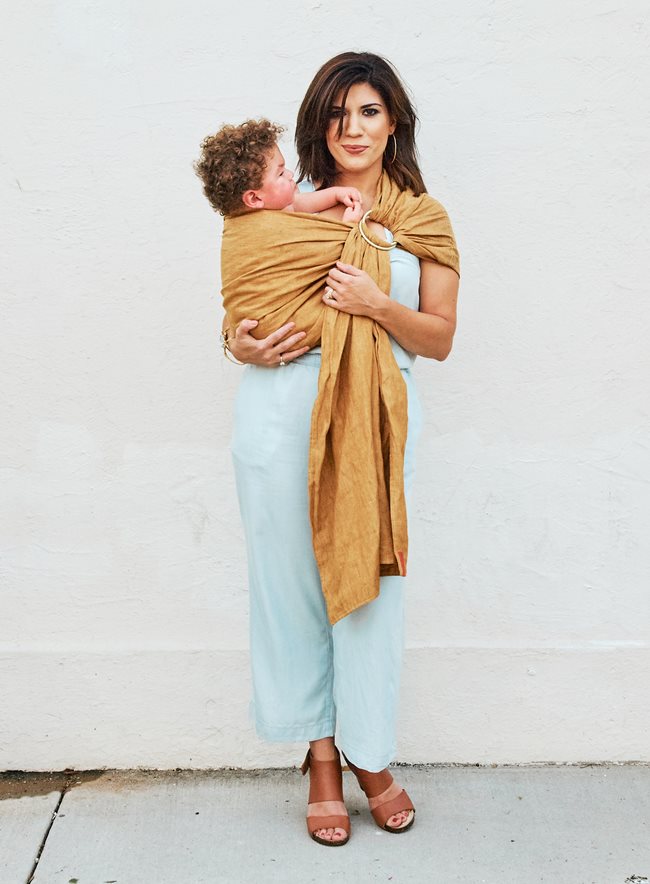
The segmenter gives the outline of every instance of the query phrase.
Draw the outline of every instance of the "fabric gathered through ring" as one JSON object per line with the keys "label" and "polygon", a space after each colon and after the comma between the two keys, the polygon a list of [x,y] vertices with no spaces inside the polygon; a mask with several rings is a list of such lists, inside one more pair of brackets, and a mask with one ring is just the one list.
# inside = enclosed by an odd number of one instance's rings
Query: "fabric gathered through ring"
{"label": "fabric gathered through ring", "polygon": [[363,239],[371,246],[381,251],[389,251],[397,247],[397,242],[395,241],[384,244],[379,244],[371,239],[366,228],[365,223],[369,217],[372,210],[368,210],[363,216],[358,223],[358,230]]}

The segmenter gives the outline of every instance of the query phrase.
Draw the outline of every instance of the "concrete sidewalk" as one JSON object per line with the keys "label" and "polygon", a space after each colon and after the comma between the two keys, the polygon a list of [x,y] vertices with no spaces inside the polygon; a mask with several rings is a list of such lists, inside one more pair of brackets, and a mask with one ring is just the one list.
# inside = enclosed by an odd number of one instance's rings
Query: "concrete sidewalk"
{"label": "concrete sidewalk", "polygon": [[189,884],[306,884],[310,882],[421,882],[425,884],[537,884],[637,884],[650,880],[650,765],[605,765],[601,766],[473,767],[397,767],[395,774],[411,794],[418,811],[413,830],[398,837],[380,831],[372,822],[353,776],[345,774],[344,785],[354,833],[348,845],[338,850],[319,846],[308,839],[304,819],[307,785],[297,770],[194,772],[108,771],[60,774],[0,774],[0,884]]}

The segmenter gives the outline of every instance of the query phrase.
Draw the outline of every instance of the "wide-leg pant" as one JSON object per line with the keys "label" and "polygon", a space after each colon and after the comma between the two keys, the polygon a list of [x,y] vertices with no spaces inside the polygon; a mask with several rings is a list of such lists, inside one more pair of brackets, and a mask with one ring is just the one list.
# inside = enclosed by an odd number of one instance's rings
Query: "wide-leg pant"
{"label": "wide-leg pant", "polygon": [[[247,545],[250,595],[250,636],[253,691],[251,714],[259,736],[270,741],[309,741],[337,734],[337,744],[355,765],[371,771],[383,770],[394,757],[396,745],[396,722],[403,643],[405,577],[382,577],[379,597],[330,626],[313,551],[308,505],[307,478],[311,411],[317,390],[320,354],[308,354],[282,368],[245,367],[236,399],[232,451],[239,501]],[[411,372],[402,370],[407,385],[409,426],[405,462],[405,479],[408,505],[414,466],[414,450],[421,423],[420,405]]]}

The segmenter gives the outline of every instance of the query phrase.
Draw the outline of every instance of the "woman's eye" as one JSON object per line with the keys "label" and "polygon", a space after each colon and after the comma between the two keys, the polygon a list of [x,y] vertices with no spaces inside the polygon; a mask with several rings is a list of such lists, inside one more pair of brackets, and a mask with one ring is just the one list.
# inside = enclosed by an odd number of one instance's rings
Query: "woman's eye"
{"label": "woman's eye", "polygon": [[376,108],[365,108],[363,112],[365,115],[372,116],[376,115],[380,111]]}
{"label": "woman's eye", "polygon": [[332,109],[334,110],[330,111],[330,116],[334,118],[340,117],[343,116],[344,111],[340,109]]}

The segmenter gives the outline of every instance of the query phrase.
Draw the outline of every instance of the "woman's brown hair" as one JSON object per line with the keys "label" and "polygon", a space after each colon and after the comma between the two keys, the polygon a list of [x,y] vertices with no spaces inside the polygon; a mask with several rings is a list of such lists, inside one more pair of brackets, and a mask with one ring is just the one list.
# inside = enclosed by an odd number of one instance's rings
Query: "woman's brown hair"
{"label": "woman's brown hair", "polygon": [[[326,145],[326,132],[331,122],[331,114],[334,103],[345,106],[349,90],[354,85],[365,82],[378,92],[386,106],[391,121],[395,123],[396,154],[393,161],[394,143],[390,137],[383,159],[383,167],[401,190],[409,188],[417,195],[426,192],[418,162],[415,141],[415,131],[418,120],[410,98],[395,69],[387,60],[375,54],[362,52],[345,52],[331,59],[320,68],[309,87],[299,110],[296,128],[296,145],[299,163],[298,181],[308,178],[323,188],[331,186],[335,183],[336,171],[334,161]],[[344,121],[341,117],[339,135]]]}

